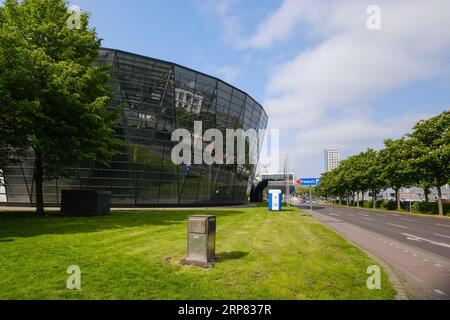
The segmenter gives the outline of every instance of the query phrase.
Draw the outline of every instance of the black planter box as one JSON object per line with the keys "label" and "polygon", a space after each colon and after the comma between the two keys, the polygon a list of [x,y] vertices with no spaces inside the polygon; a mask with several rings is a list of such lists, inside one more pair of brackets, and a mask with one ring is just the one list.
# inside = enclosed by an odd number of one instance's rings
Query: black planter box
{"label": "black planter box", "polygon": [[103,216],[110,213],[111,201],[111,192],[107,191],[87,190],[62,190],[61,201],[61,215],[66,216]]}

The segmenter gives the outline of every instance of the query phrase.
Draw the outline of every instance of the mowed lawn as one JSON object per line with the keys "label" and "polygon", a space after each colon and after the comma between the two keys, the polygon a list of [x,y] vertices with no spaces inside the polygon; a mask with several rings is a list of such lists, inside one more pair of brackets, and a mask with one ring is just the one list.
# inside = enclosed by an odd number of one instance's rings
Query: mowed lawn
{"label": "mowed lawn", "polygon": [[[266,208],[229,208],[231,209],[179,211],[145,211],[116,212],[106,217],[82,218],[64,218],[53,214],[44,218],[36,218],[30,213],[0,213],[0,299],[394,299],[395,292],[383,272],[381,290],[368,290],[366,286],[366,267],[377,264],[364,253],[296,208],[277,213],[269,213]],[[212,214],[217,216],[217,242],[216,251],[220,260],[213,268],[203,269],[192,266],[181,266],[179,261],[186,257],[187,217],[192,214]],[[81,291],[66,290],[67,275],[66,270],[69,265],[78,265],[81,269]]]}

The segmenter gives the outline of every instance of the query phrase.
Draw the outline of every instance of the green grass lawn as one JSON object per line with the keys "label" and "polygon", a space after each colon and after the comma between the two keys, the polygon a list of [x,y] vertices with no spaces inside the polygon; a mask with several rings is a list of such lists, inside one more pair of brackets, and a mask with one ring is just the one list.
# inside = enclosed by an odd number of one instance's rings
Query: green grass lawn
{"label": "green grass lawn", "polygon": [[[106,217],[82,218],[65,218],[54,215],[43,218],[36,218],[29,213],[0,213],[0,299],[394,299],[395,292],[383,272],[381,290],[368,290],[366,286],[366,268],[376,263],[360,250],[297,209],[286,210],[281,213],[270,213],[264,208],[205,210],[180,211],[116,212]],[[187,220],[188,215],[205,213],[217,215],[217,254],[221,260],[213,268],[203,269],[192,266],[181,266],[179,262],[186,256]],[[78,265],[81,269],[81,290],[73,291],[65,288],[67,279],[66,268],[70,265]]]}

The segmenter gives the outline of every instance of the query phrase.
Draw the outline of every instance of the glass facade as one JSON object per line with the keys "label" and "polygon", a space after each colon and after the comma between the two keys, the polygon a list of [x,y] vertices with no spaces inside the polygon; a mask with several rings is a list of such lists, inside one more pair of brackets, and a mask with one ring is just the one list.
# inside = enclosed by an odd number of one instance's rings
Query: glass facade
{"label": "glass facade", "polygon": [[[44,200],[47,205],[57,205],[60,201],[61,190],[80,189],[93,189],[111,191],[113,206],[177,206],[241,204],[246,202],[257,165],[192,165],[188,168],[184,165],[174,165],[171,159],[172,149],[176,143],[171,141],[172,132],[179,127],[194,132],[194,121],[203,121],[203,132],[213,127],[222,131],[225,138],[225,129],[266,129],[268,119],[263,107],[245,93],[218,79],[172,63],[111,49],[100,49],[99,62],[111,65],[112,84],[115,94],[111,105],[123,104],[125,106],[117,134],[124,142],[121,152],[115,157],[109,167],[103,167],[96,163],[85,164],[73,169],[73,178],[46,181],[44,187]],[[31,153],[21,164],[10,167],[5,177],[7,202],[11,204],[29,204],[35,202],[35,188],[33,180],[34,160]]]}

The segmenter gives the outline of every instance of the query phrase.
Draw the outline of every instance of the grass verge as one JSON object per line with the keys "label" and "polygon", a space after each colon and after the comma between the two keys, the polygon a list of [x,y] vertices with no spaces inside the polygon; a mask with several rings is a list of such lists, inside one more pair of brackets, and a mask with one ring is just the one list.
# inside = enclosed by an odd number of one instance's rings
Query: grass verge
{"label": "grass verge", "polygon": [[[187,217],[192,214],[205,214],[205,211],[143,211],[115,212],[108,217],[86,218],[63,218],[53,214],[44,218],[36,218],[30,213],[0,213],[0,299],[394,299],[395,291],[382,271],[382,290],[368,290],[366,286],[366,267],[377,264],[363,252],[338,235],[295,208],[278,213],[270,213],[264,208],[213,209],[207,213],[217,215],[217,244],[216,251],[221,261],[209,270],[191,266],[181,266],[179,262],[186,256]],[[71,265],[78,265],[81,269],[81,290],[74,291],[65,289],[67,279],[66,268]]]}

